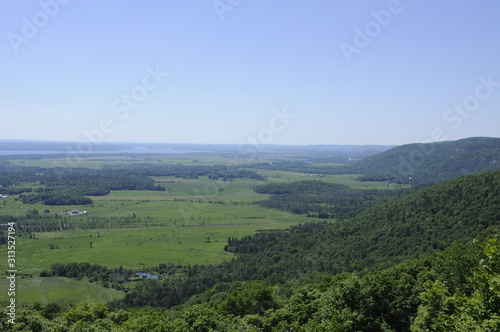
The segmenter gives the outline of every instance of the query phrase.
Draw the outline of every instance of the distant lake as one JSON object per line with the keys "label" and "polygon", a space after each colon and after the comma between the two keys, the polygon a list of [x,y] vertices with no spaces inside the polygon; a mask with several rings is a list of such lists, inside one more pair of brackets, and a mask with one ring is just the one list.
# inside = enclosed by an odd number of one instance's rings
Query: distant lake
{"label": "distant lake", "polygon": [[53,150],[49,151],[43,150],[0,150],[0,155],[36,155],[59,154],[66,154],[75,155],[86,156],[94,154],[121,154],[119,153],[128,154],[184,154],[200,152],[205,152],[207,151],[191,150],[180,150],[168,148],[153,148],[143,147],[127,148],[111,150],[94,150],[89,153],[84,152],[80,153],[75,152],[74,148],[72,146],[70,150]]}

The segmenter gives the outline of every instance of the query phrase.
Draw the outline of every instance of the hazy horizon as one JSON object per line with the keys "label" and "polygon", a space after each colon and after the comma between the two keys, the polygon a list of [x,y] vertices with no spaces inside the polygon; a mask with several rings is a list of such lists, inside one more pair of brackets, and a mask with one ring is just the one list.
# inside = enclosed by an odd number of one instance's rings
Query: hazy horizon
{"label": "hazy horizon", "polygon": [[[131,145],[135,144],[140,145],[166,145],[164,146],[173,145],[225,145],[236,146],[241,144],[229,143],[205,143],[201,142],[195,143],[171,142],[145,142],[123,141],[107,141],[95,145],[95,146],[112,145],[114,144],[119,145]],[[83,143],[89,144],[92,142],[86,141],[76,141],[54,140],[47,140],[25,139],[0,139],[0,142],[7,143],[31,143],[36,144],[40,143],[69,144],[78,144]],[[264,144],[262,145],[277,146],[345,146],[398,146],[395,144],[306,144],[274,144]]]}
{"label": "hazy horizon", "polygon": [[295,2],[233,1],[178,2],[153,0],[146,3],[124,0],[118,4],[97,1],[30,0],[6,3],[0,17],[2,60],[0,88],[1,139],[89,142],[188,144],[357,145],[400,145],[420,142],[456,140],[471,137],[498,137],[500,118],[500,44],[498,40],[500,3],[488,0],[480,4],[447,0],[430,5],[424,2],[405,0],[334,2],[323,0],[312,3]]}
{"label": "hazy horizon", "polygon": [[[103,148],[107,145],[117,145],[128,146],[137,145],[138,147],[152,145],[157,145],[163,148],[170,146],[182,145],[191,146],[241,146],[241,144],[227,143],[193,143],[171,142],[154,142],[110,141],[94,144],[88,141],[40,140],[8,139],[0,139],[0,143],[16,143],[39,144],[45,143],[48,144],[64,144],[69,145],[73,144],[82,146],[87,145],[94,147],[91,151],[95,148]],[[265,146],[288,147],[305,147],[322,146],[329,147],[327,146],[342,147],[384,147],[388,148],[405,145],[414,143],[396,144],[333,144],[274,144],[262,144]],[[438,141],[426,142],[421,143],[429,143],[448,142],[474,138],[482,138],[480,137],[489,138],[500,139],[500,137],[478,136],[461,138],[455,140]],[[246,143],[249,145],[255,145],[257,144]],[[2,151],[1,146],[0,151]]]}

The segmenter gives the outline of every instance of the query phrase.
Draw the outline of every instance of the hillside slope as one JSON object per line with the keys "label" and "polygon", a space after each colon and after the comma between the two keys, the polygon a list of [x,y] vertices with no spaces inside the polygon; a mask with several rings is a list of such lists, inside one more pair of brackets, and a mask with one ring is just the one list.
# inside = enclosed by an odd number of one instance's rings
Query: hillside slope
{"label": "hillside slope", "polygon": [[[372,207],[350,220],[328,224],[308,224],[285,231],[281,231],[281,236],[274,234],[263,234],[232,241],[227,249],[236,253],[259,254],[264,260],[258,263],[267,266],[281,276],[298,271],[296,263],[293,271],[286,271],[285,257],[294,262],[298,262],[307,269],[337,273],[378,267],[386,267],[404,260],[421,257],[439,249],[444,249],[456,241],[469,241],[479,234],[490,231],[500,226],[500,170],[462,177],[425,188],[401,199]],[[280,255],[279,263],[273,264],[271,258]]]}
{"label": "hillside slope", "polygon": [[465,175],[500,169],[500,138],[487,138],[477,137],[454,141],[423,144],[412,144],[400,146],[363,159],[353,166],[356,172],[364,174],[363,180],[391,180],[398,183],[410,183],[416,185],[435,183]]}

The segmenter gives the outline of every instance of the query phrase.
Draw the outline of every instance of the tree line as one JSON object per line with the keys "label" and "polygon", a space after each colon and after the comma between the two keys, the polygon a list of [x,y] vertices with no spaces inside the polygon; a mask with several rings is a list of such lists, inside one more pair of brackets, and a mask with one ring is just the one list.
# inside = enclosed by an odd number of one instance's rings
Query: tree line
{"label": "tree line", "polygon": [[[15,222],[20,232],[28,234],[31,238],[34,233],[43,232],[49,232],[80,229],[98,229],[121,228],[133,228],[150,226],[154,224],[159,225],[160,221],[158,218],[149,216],[145,217],[134,216],[134,215],[127,216],[105,217],[89,214],[82,216],[69,216],[50,213],[40,213],[37,209],[27,210],[26,216],[14,216],[0,215],[0,224],[6,224],[10,222]],[[175,223],[177,221],[169,219],[160,225],[169,225],[171,221]]]}
{"label": "tree line", "polygon": [[126,269],[121,266],[117,268],[109,268],[96,264],[92,264],[85,262],[80,263],[70,263],[66,264],[60,263],[56,263],[51,266],[50,270],[41,272],[39,277],[51,277],[55,276],[64,277],[80,280],[85,279],[92,283],[97,283],[105,287],[119,290],[123,290],[123,284],[129,281],[135,274],[134,270]]}
{"label": "tree line", "polygon": [[245,169],[237,166],[215,165],[210,166],[206,165],[194,165],[168,164],[162,165],[146,163],[135,163],[131,165],[121,166],[116,166],[108,165],[103,167],[103,169],[111,170],[118,169],[124,169],[128,170],[134,174],[149,176],[170,176],[188,179],[197,179],[202,176],[206,176],[214,180],[223,179],[221,180],[229,181],[234,180],[239,178],[244,179],[265,180],[266,178],[252,170]]}
{"label": "tree line", "polygon": [[255,192],[262,194],[272,194],[270,198],[258,202],[262,207],[277,209],[297,214],[303,214],[313,217],[324,219],[345,219],[353,217],[363,211],[374,205],[409,194],[412,190],[387,190],[365,189],[352,189],[344,185],[311,180],[286,183],[271,183],[254,187]]}
{"label": "tree line", "polygon": [[[231,181],[237,178],[245,178],[259,180],[266,180],[263,176],[253,171],[223,166],[152,165],[147,164],[135,164],[130,167],[124,166],[115,167],[110,166],[99,169],[77,168],[51,168],[29,167],[6,165],[0,166],[0,183],[4,191],[10,195],[19,194],[18,199],[25,204],[66,205],[88,205],[94,202],[87,196],[104,196],[109,194],[111,190],[139,190],[166,191],[165,187],[154,182],[151,176],[174,176],[189,179],[207,175],[210,179],[216,180]],[[25,185],[29,183],[39,185],[36,189]]]}

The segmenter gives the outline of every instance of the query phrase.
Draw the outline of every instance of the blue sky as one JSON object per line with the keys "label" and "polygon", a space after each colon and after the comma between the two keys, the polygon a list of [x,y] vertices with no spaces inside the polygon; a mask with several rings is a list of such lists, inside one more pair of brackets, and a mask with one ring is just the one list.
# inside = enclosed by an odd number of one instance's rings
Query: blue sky
{"label": "blue sky", "polygon": [[402,144],[435,140],[452,140],[473,136],[500,136],[500,19],[500,3],[494,0],[474,1],[352,1],[176,0],[115,1],[77,0],[4,1],[0,15],[0,106],[1,122],[0,139],[26,139],[107,142],[223,143],[239,144],[252,138],[260,143],[304,145],[309,144]]}

